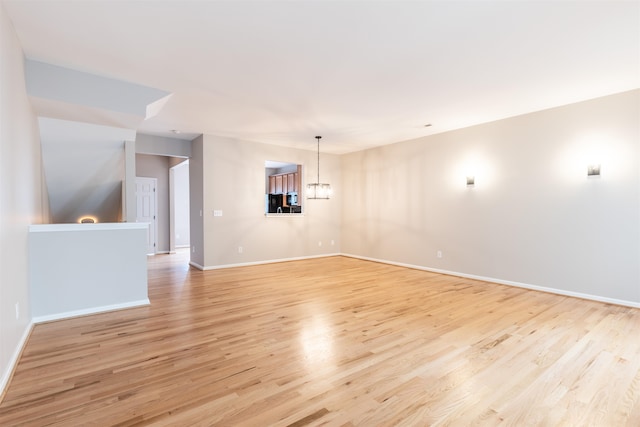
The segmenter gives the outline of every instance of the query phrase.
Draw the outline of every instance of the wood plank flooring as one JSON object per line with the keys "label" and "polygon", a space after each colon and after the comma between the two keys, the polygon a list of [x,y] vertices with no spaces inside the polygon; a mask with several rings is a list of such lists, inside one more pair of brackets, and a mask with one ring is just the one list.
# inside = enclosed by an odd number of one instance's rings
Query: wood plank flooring
{"label": "wood plank flooring", "polygon": [[150,306],[37,325],[33,331],[0,408],[0,426],[156,425],[161,426],[422,426],[431,425],[640,426],[640,310],[548,294],[343,257],[334,257],[203,272],[187,268],[184,256],[162,255],[149,259]]}

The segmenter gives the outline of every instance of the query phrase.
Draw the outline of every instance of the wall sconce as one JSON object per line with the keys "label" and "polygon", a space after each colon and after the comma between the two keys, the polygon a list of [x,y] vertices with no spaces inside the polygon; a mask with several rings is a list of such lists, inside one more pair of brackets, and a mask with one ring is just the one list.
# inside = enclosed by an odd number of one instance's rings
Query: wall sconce
{"label": "wall sconce", "polygon": [[475,184],[475,176],[467,176],[466,179],[466,183],[467,187],[473,187]]}
{"label": "wall sconce", "polygon": [[96,218],[94,217],[83,217],[78,220],[78,223],[96,223],[98,222]]}
{"label": "wall sconce", "polygon": [[600,176],[601,172],[601,168],[600,164],[589,164],[587,170],[587,176],[590,177],[595,177]]}

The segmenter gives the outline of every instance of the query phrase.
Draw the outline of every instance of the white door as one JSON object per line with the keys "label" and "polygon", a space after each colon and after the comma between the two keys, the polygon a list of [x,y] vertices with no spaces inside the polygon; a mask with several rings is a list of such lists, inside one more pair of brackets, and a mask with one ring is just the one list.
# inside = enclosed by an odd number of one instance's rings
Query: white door
{"label": "white door", "polygon": [[148,236],[148,245],[147,254],[156,254],[157,224],[157,203],[156,192],[157,178],[136,177],[136,222],[141,223],[149,223]]}

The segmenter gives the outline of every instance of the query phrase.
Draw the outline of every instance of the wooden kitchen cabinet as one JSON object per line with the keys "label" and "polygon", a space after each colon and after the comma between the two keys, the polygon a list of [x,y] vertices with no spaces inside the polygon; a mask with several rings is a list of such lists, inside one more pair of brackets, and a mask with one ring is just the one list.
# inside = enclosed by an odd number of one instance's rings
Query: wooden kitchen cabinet
{"label": "wooden kitchen cabinet", "polygon": [[287,175],[288,188],[287,192],[293,192],[297,191],[296,188],[295,182],[296,180],[296,174],[294,173],[290,173],[288,174]]}
{"label": "wooden kitchen cabinet", "polygon": [[273,175],[269,176],[269,194],[285,194],[293,192],[299,192],[301,187],[300,179],[301,175],[299,171],[294,173],[288,173]]}
{"label": "wooden kitchen cabinet", "polygon": [[269,175],[269,188],[268,193],[271,194],[275,194],[275,186],[276,188],[275,179],[275,175],[271,175],[270,177]]}

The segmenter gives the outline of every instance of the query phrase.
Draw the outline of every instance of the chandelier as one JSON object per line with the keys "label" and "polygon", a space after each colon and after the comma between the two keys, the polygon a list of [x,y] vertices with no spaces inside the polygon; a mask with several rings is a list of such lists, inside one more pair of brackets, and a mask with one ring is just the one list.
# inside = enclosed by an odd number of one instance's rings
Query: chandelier
{"label": "chandelier", "polygon": [[326,183],[320,183],[319,173],[320,169],[320,164],[319,145],[321,136],[316,136],[317,142],[317,182],[307,184],[306,191],[306,195],[308,199],[329,199],[332,193],[332,189],[330,184]]}

